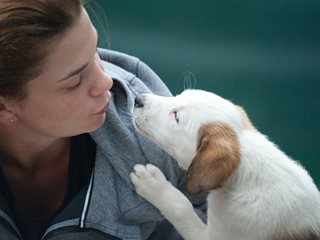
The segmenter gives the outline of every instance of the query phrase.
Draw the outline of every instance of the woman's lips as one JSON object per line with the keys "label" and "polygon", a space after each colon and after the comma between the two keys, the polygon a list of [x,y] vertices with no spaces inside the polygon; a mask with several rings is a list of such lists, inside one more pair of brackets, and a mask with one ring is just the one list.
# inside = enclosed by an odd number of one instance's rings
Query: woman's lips
{"label": "woman's lips", "polygon": [[108,109],[109,104],[111,97],[111,96],[110,92],[107,92],[106,100],[107,100],[105,105],[99,110],[96,112],[92,114],[94,115],[100,115],[105,113]]}
{"label": "woman's lips", "polygon": [[94,115],[98,115],[103,114],[107,111],[109,103],[109,100],[107,103],[101,110],[94,114]]}

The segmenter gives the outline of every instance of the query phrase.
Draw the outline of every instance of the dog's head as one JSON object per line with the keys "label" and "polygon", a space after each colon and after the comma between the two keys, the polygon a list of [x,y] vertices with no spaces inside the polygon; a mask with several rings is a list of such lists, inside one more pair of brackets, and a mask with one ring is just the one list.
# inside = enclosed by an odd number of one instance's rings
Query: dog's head
{"label": "dog's head", "polygon": [[195,194],[221,187],[238,166],[240,161],[240,150],[239,135],[244,129],[253,128],[243,109],[220,97],[212,93],[199,90],[186,90],[178,96],[172,97],[164,97],[148,94],[144,94],[137,97],[134,112],[134,120],[136,128],[144,135],[159,145],[166,151],[176,159],[181,167],[187,170],[187,188],[190,193]]}

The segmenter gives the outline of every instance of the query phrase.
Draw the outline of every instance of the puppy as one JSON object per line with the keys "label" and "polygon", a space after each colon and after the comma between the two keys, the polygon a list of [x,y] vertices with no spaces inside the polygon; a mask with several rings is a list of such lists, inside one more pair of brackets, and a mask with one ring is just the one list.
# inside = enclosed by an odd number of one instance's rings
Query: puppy
{"label": "puppy", "polygon": [[156,167],[150,164],[146,166],[136,165],[130,177],[139,194],[159,209],[164,216],[173,224],[185,239],[190,240],[309,240],[320,239],[320,194],[312,179],[303,167],[291,159],[266,137],[255,129],[243,109],[212,93],[199,90],[187,90],[175,97],[163,97],[147,94],[139,96],[133,113],[135,125],[138,131],[159,145],[177,160],[180,166],[186,170],[187,184],[188,193],[196,194],[208,191],[208,214],[207,225],[200,220],[193,210],[192,205],[186,197],[169,183],[161,171]]}

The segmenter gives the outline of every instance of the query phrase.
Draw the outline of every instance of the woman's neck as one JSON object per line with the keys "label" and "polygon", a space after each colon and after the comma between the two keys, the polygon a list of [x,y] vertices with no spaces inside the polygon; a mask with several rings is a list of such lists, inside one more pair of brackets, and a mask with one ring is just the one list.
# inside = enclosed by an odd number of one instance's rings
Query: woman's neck
{"label": "woman's neck", "polygon": [[38,138],[33,135],[26,137],[23,135],[19,136],[12,131],[9,133],[0,128],[0,139],[6,139],[0,142],[0,166],[8,182],[16,202],[24,213],[30,216],[42,216],[53,212],[62,204],[67,184],[70,148],[70,138]]}
{"label": "woman's neck", "polygon": [[0,139],[4,139],[6,141],[1,141],[0,146],[0,165],[5,165],[14,167],[26,170],[40,167],[40,169],[42,165],[50,164],[51,161],[55,161],[69,146],[69,138],[62,138],[42,136],[34,133],[32,134],[21,131],[16,131],[16,129],[4,129],[0,127]]}

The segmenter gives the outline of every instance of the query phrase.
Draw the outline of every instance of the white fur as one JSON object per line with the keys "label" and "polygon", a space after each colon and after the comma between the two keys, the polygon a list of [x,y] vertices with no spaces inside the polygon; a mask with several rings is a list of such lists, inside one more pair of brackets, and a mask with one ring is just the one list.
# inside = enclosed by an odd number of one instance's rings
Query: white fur
{"label": "white fur", "polygon": [[198,131],[204,124],[212,122],[221,122],[226,124],[234,130],[239,140],[241,153],[241,157],[239,165],[221,188],[210,191],[208,198],[208,222],[206,226],[194,212],[191,204],[185,196],[171,185],[157,167],[150,165],[145,166],[137,165],[131,177],[138,193],[157,207],[162,213],[178,230],[185,239],[190,240],[269,240],[283,236],[290,240],[290,235],[299,236],[311,231],[320,238],[320,193],[305,169],[287,156],[262,134],[252,128],[246,128],[240,113],[234,104],[212,93],[198,90],[187,90],[175,97],[163,97],[152,95],[143,95],[143,106],[134,109],[134,119],[137,129],[143,134],[158,144],[176,159],[182,168],[188,169],[197,151]]}

